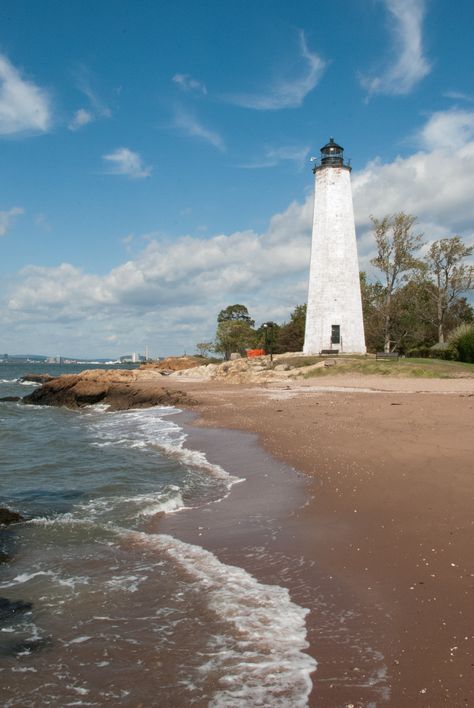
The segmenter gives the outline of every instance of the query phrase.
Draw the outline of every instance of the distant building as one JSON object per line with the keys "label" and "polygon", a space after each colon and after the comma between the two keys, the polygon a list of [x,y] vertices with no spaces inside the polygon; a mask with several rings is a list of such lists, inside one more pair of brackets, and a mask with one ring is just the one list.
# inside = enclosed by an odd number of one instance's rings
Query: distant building
{"label": "distant building", "polygon": [[119,359],[120,363],[140,363],[146,361],[146,357],[140,354],[133,352],[135,353],[120,356]]}

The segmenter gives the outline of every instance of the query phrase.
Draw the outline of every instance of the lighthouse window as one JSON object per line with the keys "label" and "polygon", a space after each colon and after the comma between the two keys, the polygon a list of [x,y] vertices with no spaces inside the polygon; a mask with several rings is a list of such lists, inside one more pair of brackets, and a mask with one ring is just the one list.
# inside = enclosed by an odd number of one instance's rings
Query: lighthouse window
{"label": "lighthouse window", "polygon": [[334,344],[339,344],[340,342],[340,325],[334,325],[334,323],[331,327],[331,343]]}

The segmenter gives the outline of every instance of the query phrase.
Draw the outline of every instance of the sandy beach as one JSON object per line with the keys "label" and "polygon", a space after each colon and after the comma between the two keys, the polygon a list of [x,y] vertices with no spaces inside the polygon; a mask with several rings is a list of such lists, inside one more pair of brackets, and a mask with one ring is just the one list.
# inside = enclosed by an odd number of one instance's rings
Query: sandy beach
{"label": "sandy beach", "polygon": [[[429,380],[337,376],[316,381],[277,381],[258,386],[167,379],[167,385],[183,387],[196,401],[189,444],[204,447],[209,458],[231,467],[231,473],[247,468],[247,483],[234,486],[228,499],[207,511],[172,516],[158,523],[160,528],[217,551],[224,561],[245,567],[261,581],[283,584],[296,602],[309,609],[308,626],[309,653],[318,661],[309,705],[330,708],[341,706],[463,706],[474,705],[472,637],[474,442],[474,383],[473,379]],[[245,431],[241,439],[231,430]]]}

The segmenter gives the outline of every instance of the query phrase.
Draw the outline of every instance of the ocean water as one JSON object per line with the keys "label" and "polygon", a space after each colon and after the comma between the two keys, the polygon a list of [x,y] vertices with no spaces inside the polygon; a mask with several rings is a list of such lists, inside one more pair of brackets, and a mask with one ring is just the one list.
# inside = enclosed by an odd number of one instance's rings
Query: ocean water
{"label": "ocean water", "polygon": [[[175,408],[161,407],[135,411],[109,412],[100,405],[76,411],[0,402],[0,504],[21,512],[28,522],[0,531],[0,549],[12,556],[10,562],[0,565],[0,597],[26,604],[0,619],[0,676],[3,706],[75,705],[184,706],[257,706],[294,707],[307,705],[315,662],[306,652],[306,610],[291,600],[286,587],[266,585],[241,568],[224,563],[210,551],[166,534],[150,532],[150,521],[159,515],[182,514],[217,503],[231,493],[234,485],[246,482],[207,460],[204,453],[189,449]],[[17,380],[35,366],[0,365],[0,396],[25,395],[31,385]],[[47,367],[52,374],[61,373],[61,367]]]}

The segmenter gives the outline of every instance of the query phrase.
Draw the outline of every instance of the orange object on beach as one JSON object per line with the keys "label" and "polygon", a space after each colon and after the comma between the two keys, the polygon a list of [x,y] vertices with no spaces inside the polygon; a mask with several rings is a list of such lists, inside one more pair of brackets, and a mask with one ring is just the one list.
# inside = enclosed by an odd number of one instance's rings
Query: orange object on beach
{"label": "orange object on beach", "polygon": [[265,356],[265,352],[266,353],[264,349],[250,349],[252,350],[247,350],[247,357],[250,358],[254,357]]}

